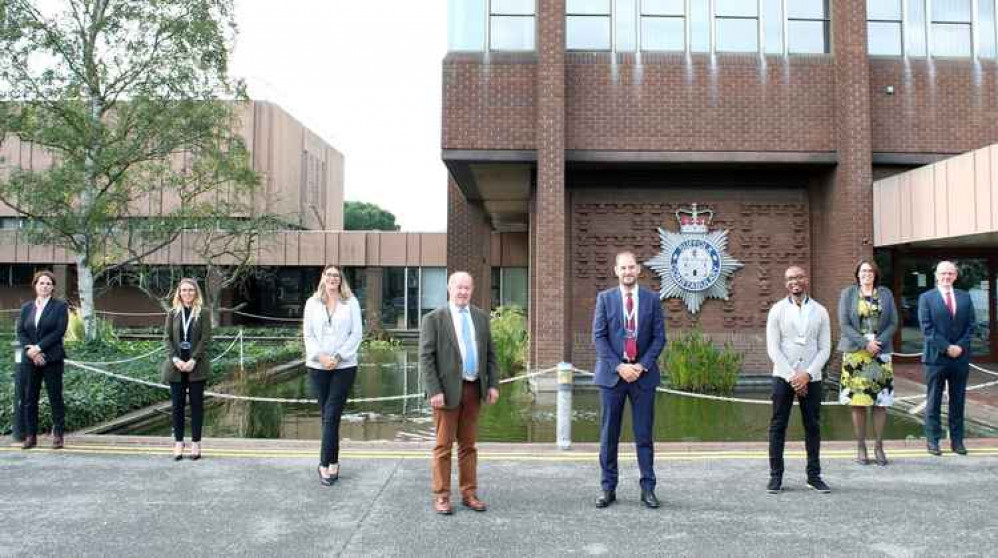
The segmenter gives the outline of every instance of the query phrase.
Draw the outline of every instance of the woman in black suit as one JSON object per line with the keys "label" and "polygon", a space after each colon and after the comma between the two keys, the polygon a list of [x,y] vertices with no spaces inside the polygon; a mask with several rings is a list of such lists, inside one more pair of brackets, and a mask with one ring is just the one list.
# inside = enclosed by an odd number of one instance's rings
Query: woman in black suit
{"label": "woman in black suit", "polygon": [[201,435],[203,420],[203,396],[206,381],[210,375],[211,363],[207,354],[212,335],[209,311],[204,307],[200,289],[195,280],[184,278],[179,281],[173,298],[172,307],[166,318],[164,329],[164,342],[168,358],[161,367],[162,380],[170,384],[172,407],[172,428],[175,440],[173,458],[179,461],[184,457],[185,401],[189,396],[191,411],[191,424],[192,440],[190,458],[197,461],[201,456]]}
{"label": "woman in black suit", "polygon": [[66,302],[52,296],[56,282],[55,275],[49,271],[39,271],[34,275],[32,283],[36,296],[35,300],[23,304],[17,327],[17,333],[23,352],[21,356],[22,375],[26,392],[22,400],[22,408],[25,430],[22,448],[29,449],[37,446],[38,420],[38,410],[42,384],[44,380],[52,412],[53,449],[60,449],[64,446],[65,410],[63,395],[63,380],[65,352],[63,342],[68,323],[68,306]]}

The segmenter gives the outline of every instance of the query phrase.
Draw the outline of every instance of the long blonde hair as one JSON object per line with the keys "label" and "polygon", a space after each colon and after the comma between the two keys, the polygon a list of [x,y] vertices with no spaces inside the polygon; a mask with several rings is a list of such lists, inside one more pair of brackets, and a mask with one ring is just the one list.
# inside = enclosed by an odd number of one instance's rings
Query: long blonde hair
{"label": "long blonde hair", "polygon": [[180,294],[180,289],[185,283],[193,286],[195,290],[196,294],[195,298],[192,304],[192,311],[195,321],[198,320],[203,306],[203,300],[201,291],[197,282],[191,278],[181,278],[177,284],[172,301],[172,313],[178,315],[182,314],[183,304]]}
{"label": "long blonde hair", "polygon": [[341,269],[334,265],[328,265],[323,268],[316,291],[313,296],[325,303],[326,302],[325,283],[325,272],[333,268],[340,276],[340,280],[339,293],[341,300],[347,301],[354,296]]}

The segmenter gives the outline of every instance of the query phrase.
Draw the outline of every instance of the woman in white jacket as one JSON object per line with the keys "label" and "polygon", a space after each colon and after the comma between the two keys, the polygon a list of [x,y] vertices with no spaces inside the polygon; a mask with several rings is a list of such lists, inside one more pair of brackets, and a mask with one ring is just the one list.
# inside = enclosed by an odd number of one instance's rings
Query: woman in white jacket
{"label": "woman in white jacket", "polygon": [[344,407],[357,374],[357,355],[362,339],[362,318],[359,304],[337,266],[327,266],[323,271],[316,293],[308,299],[304,312],[303,334],[306,353],[305,360],[311,382],[318,398],[322,422],[322,443],[318,472],[322,486],[331,486],[339,477],[339,426]]}

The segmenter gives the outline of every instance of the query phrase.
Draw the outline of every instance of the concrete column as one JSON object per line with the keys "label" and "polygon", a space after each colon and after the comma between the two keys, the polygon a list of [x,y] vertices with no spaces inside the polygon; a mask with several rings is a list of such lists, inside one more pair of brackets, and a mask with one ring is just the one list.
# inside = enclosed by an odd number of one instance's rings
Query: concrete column
{"label": "concrete column", "polygon": [[565,178],[565,0],[552,0],[538,3],[537,26],[537,121],[536,125],[537,181],[531,223],[531,277],[532,293],[530,315],[532,334],[530,351],[532,367],[547,367],[569,359],[569,336],[568,301],[570,297],[567,280],[567,241],[568,209]]}
{"label": "concrete column", "polygon": [[371,333],[382,331],[381,322],[381,317],[383,286],[383,267],[368,267],[363,270],[364,275],[365,295],[365,318],[364,331]]}

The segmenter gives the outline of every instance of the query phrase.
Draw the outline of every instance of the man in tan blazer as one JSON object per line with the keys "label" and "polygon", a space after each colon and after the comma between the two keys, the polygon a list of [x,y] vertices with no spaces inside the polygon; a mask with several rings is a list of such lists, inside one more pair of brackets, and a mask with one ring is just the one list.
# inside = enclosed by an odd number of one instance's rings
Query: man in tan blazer
{"label": "man in tan blazer", "polygon": [[499,400],[498,373],[490,332],[489,315],[470,303],[473,287],[473,278],[467,272],[455,272],[448,279],[448,305],[432,311],[423,318],[420,330],[420,353],[419,364],[429,402],[433,410],[436,438],[432,461],[432,488],[434,495],[434,511],[448,516],[453,510],[450,502],[451,454],[454,441],[458,442],[459,486],[463,505],[475,511],[486,511],[486,505],[477,496],[477,456],[476,443],[478,418],[482,401],[492,404]]}

